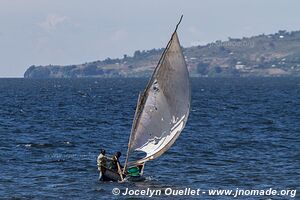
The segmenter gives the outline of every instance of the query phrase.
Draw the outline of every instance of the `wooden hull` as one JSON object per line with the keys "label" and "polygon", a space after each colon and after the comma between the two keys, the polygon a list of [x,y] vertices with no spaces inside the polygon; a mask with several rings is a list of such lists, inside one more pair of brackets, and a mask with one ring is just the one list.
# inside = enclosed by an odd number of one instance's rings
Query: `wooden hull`
{"label": "wooden hull", "polygon": [[[103,174],[102,177],[102,181],[112,181],[114,182],[121,181],[121,177],[120,177],[119,173],[107,168]],[[131,182],[135,182],[144,181],[145,179],[145,177],[141,176],[129,176],[131,175],[125,176],[127,175],[123,174],[123,178],[125,178],[129,181]]]}
{"label": "wooden hull", "polygon": [[[102,180],[105,181],[121,181],[121,178],[118,172],[116,172],[110,169],[106,169],[102,176]],[[125,175],[122,176],[125,177]]]}

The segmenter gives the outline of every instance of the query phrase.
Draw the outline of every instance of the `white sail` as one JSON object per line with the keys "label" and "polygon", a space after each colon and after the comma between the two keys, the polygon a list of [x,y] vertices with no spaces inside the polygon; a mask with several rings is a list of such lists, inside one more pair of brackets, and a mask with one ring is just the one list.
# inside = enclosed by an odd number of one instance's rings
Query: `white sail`
{"label": "white sail", "polygon": [[178,137],[185,126],[189,114],[190,106],[190,91],[189,76],[187,68],[176,31],[175,30],[148,84],[146,89],[139,99],[128,147],[127,159],[129,154],[134,151],[142,151],[146,153],[145,157],[135,161],[132,163],[143,163],[159,156],[169,149]]}

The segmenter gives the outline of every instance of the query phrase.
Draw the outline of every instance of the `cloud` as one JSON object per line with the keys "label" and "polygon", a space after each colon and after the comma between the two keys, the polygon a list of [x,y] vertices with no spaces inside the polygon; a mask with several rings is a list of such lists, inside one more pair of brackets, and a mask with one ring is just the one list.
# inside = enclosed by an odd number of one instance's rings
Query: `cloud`
{"label": "cloud", "polygon": [[68,20],[68,17],[59,15],[57,14],[49,14],[46,19],[42,22],[38,23],[38,25],[42,28],[46,30],[54,30],[60,25],[64,23]]}

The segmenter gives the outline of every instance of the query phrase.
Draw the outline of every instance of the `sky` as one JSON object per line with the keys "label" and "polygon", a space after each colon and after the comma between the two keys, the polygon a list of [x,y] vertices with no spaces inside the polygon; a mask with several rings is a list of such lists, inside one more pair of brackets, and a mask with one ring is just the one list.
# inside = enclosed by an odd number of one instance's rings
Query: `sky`
{"label": "sky", "polygon": [[230,37],[237,38],[256,35],[264,33],[268,34],[283,30],[291,31],[300,29],[300,0],[294,0],[105,0],[0,0],[0,78],[7,77],[22,77],[26,69],[32,65],[40,65],[57,64],[62,65],[77,64],[109,58],[122,58],[124,54],[131,55],[137,50],[146,50],[165,47],[181,15],[185,15],[179,28],[178,33],[182,46],[187,47],[206,44],[218,40],[226,40]]}

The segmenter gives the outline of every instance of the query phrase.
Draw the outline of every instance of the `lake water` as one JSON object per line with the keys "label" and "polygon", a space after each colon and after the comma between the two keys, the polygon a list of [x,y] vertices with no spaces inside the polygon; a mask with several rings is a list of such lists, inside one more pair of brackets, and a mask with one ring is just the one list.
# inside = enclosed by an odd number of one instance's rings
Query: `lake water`
{"label": "lake water", "polygon": [[[100,148],[104,148],[110,154],[120,150],[123,154],[121,161],[124,160],[138,93],[147,83],[147,79],[58,79],[40,80],[18,79],[0,79],[0,198],[17,199],[96,199],[131,198],[127,196],[113,196],[112,189],[117,187],[123,192],[127,189],[163,189],[169,188],[178,189],[190,188],[205,191],[212,189],[276,189],[299,189],[300,177],[300,78],[243,78],[239,79],[200,78],[192,80],[192,109],[186,127],[174,145],[166,153],[156,160],[147,163],[145,167],[146,181],[138,183],[99,183],[96,161]],[[289,196],[261,196],[256,198],[249,196],[240,196],[234,199],[293,199]],[[206,193],[199,196],[189,196],[197,199],[232,199],[232,196],[210,196]],[[184,196],[169,196],[163,195],[155,198],[186,199]],[[132,199],[146,198],[139,196]]]}

